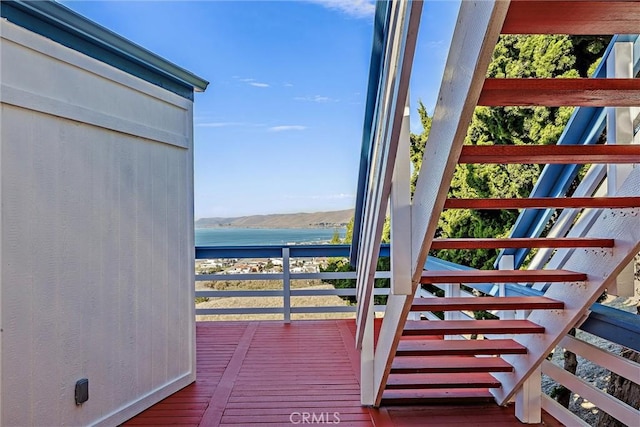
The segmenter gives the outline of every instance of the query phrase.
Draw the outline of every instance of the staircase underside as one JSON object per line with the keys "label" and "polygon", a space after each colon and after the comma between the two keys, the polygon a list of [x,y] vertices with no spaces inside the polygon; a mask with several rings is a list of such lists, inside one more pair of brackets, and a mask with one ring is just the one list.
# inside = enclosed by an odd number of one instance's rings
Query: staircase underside
{"label": "staircase underside", "polygon": [[[640,168],[633,169],[615,194],[604,197],[536,197],[516,199],[460,199],[446,198],[456,164],[472,163],[525,164],[640,164],[640,145],[560,146],[462,146],[475,106],[638,106],[640,102],[640,79],[629,78],[605,79],[484,79],[499,34],[606,34],[632,33],[639,30],[640,2],[610,1],[513,1],[463,2],[447,65],[439,102],[436,107],[412,206],[412,252],[415,259],[412,272],[413,295],[390,295],[376,351],[393,355],[385,365],[374,365],[379,384],[375,405],[496,401],[500,405],[506,404],[519,390],[561,338],[582,319],[588,309],[640,249]],[[434,239],[438,219],[443,209],[598,209],[599,216],[589,227],[586,235],[570,231],[566,237],[538,238]],[[552,269],[520,270],[462,270],[422,271],[428,251],[443,249],[483,249],[488,248],[549,248],[567,250],[560,267]],[[537,284],[547,289],[544,297],[462,296],[459,285],[492,284],[496,290],[504,283]],[[445,297],[412,298],[420,286],[434,286],[445,290]],[[483,312],[494,318],[475,320],[473,312]],[[470,76],[459,72],[460,68],[474,70]],[[418,320],[406,320],[411,312]]]}

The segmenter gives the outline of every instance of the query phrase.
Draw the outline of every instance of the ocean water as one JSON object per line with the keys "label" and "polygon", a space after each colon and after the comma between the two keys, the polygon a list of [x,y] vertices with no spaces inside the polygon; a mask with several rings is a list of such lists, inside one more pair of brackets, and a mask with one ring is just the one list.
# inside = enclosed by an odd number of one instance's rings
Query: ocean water
{"label": "ocean water", "polygon": [[[239,246],[262,245],[309,244],[315,244],[328,243],[332,238],[335,230],[331,228],[307,229],[254,229],[221,227],[223,228],[195,228],[195,246]],[[346,232],[346,228],[342,228],[337,230],[341,239],[345,237]]]}

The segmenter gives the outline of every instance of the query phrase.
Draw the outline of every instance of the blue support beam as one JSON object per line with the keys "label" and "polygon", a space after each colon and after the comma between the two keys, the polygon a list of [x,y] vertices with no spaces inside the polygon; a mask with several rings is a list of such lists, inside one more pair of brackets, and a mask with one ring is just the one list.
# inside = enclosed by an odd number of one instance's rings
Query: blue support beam
{"label": "blue support beam", "polygon": [[374,131],[374,118],[376,114],[376,108],[380,86],[384,56],[386,35],[389,24],[391,2],[377,0],[374,23],[374,34],[369,74],[367,97],[365,111],[358,180],[356,192],[356,202],[351,247],[349,256],[351,265],[355,268],[359,245],[364,207],[367,191],[367,180],[372,152],[372,135]]}

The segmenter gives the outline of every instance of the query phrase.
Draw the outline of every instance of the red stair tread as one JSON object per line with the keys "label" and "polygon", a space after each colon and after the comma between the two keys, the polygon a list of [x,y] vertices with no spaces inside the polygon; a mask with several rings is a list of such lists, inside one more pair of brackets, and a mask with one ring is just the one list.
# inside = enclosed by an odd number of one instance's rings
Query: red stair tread
{"label": "red stair tread", "polygon": [[613,164],[618,163],[640,163],[640,145],[558,145],[553,144],[549,145],[464,145],[458,162],[462,164],[466,163],[495,164],[582,164],[605,163]]}
{"label": "red stair tread", "polygon": [[387,380],[386,389],[426,389],[459,388],[497,388],[501,387],[501,383],[488,373],[482,372],[465,372],[463,373],[452,373],[404,374],[391,374]]}
{"label": "red stair tread", "polygon": [[448,321],[444,320],[440,321],[406,321],[403,333],[403,335],[433,335],[472,334],[505,334],[528,333],[543,333],[545,328],[527,320],[491,320],[454,320]]}
{"label": "red stair tread", "polygon": [[447,297],[425,298],[415,298],[412,307],[412,311],[448,311],[471,310],[487,310],[548,309],[561,309],[565,306],[563,302],[544,297],[531,296],[533,297]]}
{"label": "red stair tread", "polygon": [[492,78],[487,78],[484,83],[478,102],[478,106],[585,106],[600,107],[613,106],[620,107],[637,105],[637,100],[640,95],[640,80],[631,78]]}
{"label": "red stair tread", "polygon": [[613,247],[614,243],[614,239],[596,238],[589,238],[579,237],[577,238],[456,238],[434,239],[431,245],[431,250],[456,249],[490,249],[513,248],[567,248],[590,247]]}
{"label": "red stair tread", "polygon": [[504,360],[498,357],[439,356],[425,357],[412,357],[396,357],[392,363],[391,372],[396,374],[425,373],[443,373],[466,372],[511,372],[513,369],[511,365]]}
{"label": "red stair tread", "polygon": [[638,32],[638,22],[640,18],[640,7],[636,2],[613,0],[604,1],[584,0],[512,0],[505,18],[502,30],[502,34],[563,34],[582,35],[605,34],[634,34]]}
{"label": "red stair tread", "polygon": [[458,403],[467,402],[492,402],[495,400],[487,388],[481,388],[477,389],[432,389],[410,390],[384,390],[381,405],[409,405],[427,403],[448,403],[453,400]]}
{"label": "red stair tread", "polygon": [[527,354],[527,349],[523,345],[511,339],[473,340],[401,340],[396,351],[396,356],[428,356],[451,355],[480,355],[515,354]]}
{"label": "red stair tread", "polygon": [[586,274],[564,270],[461,270],[457,271],[433,270],[426,270],[422,272],[421,283],[426,284],[455,283],[492,283],[535,282],[539,283],[556,282],[565,282],[582,281],[587,279]]}
{"label": "red stair tread", "polygon": [[640,206],[640,197],[612,197],[540,197],[536,198],[532,197],[524,198],[474,198],[468,199],[458,198],[445,200],[444,209],[477,209],[481,210],[502,209],[523,209],[527,208],[534,209],[561,208],[632,208]]}

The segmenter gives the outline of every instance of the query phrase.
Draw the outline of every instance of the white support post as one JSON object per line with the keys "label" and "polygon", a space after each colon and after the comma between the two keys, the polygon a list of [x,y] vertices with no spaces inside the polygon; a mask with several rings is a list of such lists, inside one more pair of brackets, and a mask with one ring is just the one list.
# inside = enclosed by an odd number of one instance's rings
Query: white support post
{"label": "white support post", "polygon": [[412,295],[411,270],[411,222],[410,169],[410,116],[409,97],[407,93],[404,113],[398,145],[398,149],[392,179],[392,185],[390,194],[391,230],[391,293],[398,295]]}
{"label": "white support post", "polygon": [[284,323],[290,323],[291,319],[291,298],[290,275],[290,252],[289,248],[284,247],[286,248],[282,248],[283,272],[283,305]]}
{"label": "white support post", "polygon": [[531,374],[529,378],[525,381],[516,395],[515,400],[515,415],[522,423],[533,424],[537,424],[541,423],[542,398],[541,381],[541,368],[538,366]]}
{"label": "white support post", "polygon": [[[514,255],[503,255],[500,259],[498,265],[499,270],[514,270],[515,266]],[[504,320],[515,319],[515,310],[503,310],[499,312],[499,317]],[[499,283],[499,297],[506,297],[506,292],[505,283]]]}
{"label": "white support post", "polygon": [[[445,298],[450,297],[461,297],[461,286],[458,282],[444,285]],[[462,320],[462,313],[458,311],[444,311],[444,320]],[[445,335],[443,339],[448,340],[465,339],[462,335]]]}
{"label": "white support post", "polygon": [[367,310],[367,318],[364,325],[362,346],[360,351],[361,363],[361,378],[360,382],[361,388],[361,404],[365,406],[373,406],[375,402],[376,392],[375,388],[374,363],[374,357],[375,353],[374,344],[374,303],[372,299]]}
{"label": "white support post", "polygon": [[[635,109],[628,107],[607,107],[607,144],[634,144],[634,125],[633,127]],[[618,41],[614,46],[607,60],[607,78],[633,78],[634,52],[634,43],[630,41]],[[634,263],[632,262],[622,270],[608,292],[618,296],[635,296]],[[607,169],[607,187],[608,195],[612,196],[616,194],[619,188],[631,171],[634,165],[630,164],[608,164]]]}

